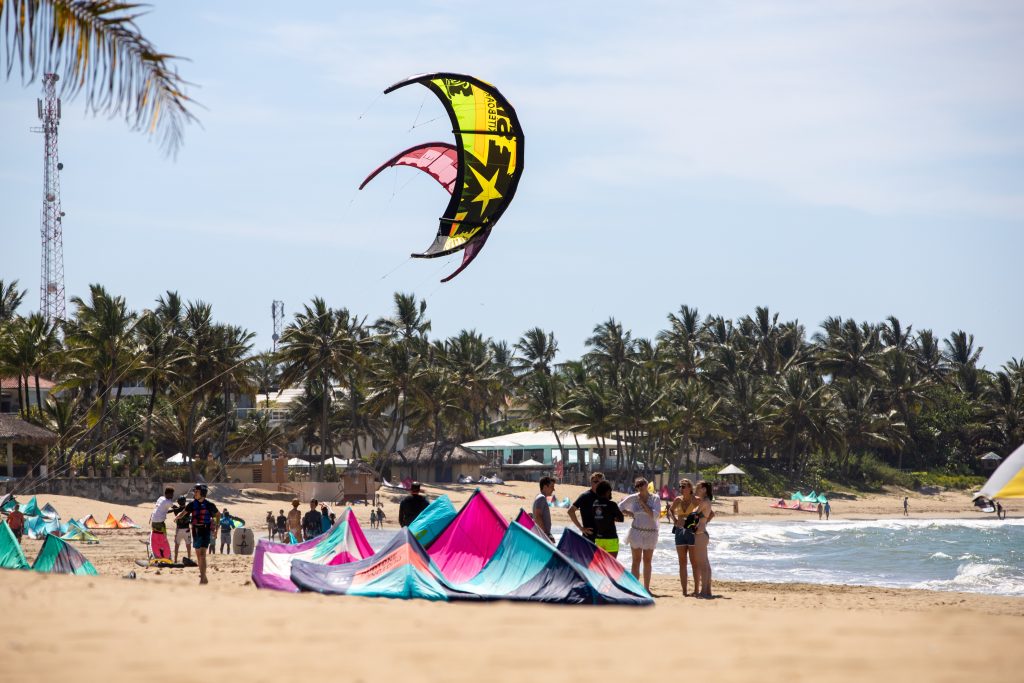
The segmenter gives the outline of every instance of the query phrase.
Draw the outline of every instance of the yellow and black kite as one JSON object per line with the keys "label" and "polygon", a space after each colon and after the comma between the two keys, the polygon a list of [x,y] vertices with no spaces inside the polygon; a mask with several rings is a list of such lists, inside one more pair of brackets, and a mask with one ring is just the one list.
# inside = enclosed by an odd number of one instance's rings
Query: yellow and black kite
{"label": "yellow and black kite", "polygon": [[[522,172],[524,138],[515,110],[496,88],[474,77],[452,73],[432,73],[410,77],[387,88],[385,94],[410,84],[419,83],[427,87],[439,97],[451,119],[456,140],[456,176],[451,188],[451,199],[440,221],[437,237],[424,252],[411,254],[417,258],[433,258],[464,250],[463,262],[457,270],[441,281],[446,282],[465,269],[482,248],[494,226],[513,198]],[[411,162],[402,156],[410,152],[423,156],[414,148],[395,157],[384,165],[413,165],[438,177],[420,158]],[[428,153],[427,158],[432,160],[438,156]],[[377,169],[367,181],[381,170]]]}

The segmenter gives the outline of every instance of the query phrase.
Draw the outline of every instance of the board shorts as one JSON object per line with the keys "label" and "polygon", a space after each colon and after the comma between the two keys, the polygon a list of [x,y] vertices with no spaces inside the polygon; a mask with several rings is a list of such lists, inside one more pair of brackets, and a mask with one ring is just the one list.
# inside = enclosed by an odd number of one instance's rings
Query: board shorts
{"label": "board shorts", "polygon": [[166,535],[166,522],[156,522],[151,522],[152,530],[154,532]]}
{"label": "board shorts", "polygon": [[695,535],[692,530],[684,528],[675,528],[675,532],[674,534],[676,546],[691,546],[695,545]]}
{"label": "board shorts", "polygon": [[190,530],[187,528],[177,528],[175,535],[175,544],[182,542],[187,544],[191,543],[191,539]]}
{"label": "board shorts", "polygon": [[610,553],[617,553],[619,549],[619,542],[618,538],[595,538],[595,544],[599,547]]}
{"label": "board shorts", "polygon": [[210,527],[192,527],[192,540],[193,548],[198,549],[204,549],[210,546],[212,536]]}

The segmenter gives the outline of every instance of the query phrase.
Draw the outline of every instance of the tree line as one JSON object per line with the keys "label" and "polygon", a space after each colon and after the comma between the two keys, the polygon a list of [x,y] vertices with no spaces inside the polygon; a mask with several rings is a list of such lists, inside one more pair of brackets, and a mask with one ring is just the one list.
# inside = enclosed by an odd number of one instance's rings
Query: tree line
{"label": "tree line", "polygon": [[[927,329],[916,330],[892,316],[878,323],[828,317],[811,335],[799,321],[784,321],[763,306],[735,321],[682,305],[652,339],[636,337],[613,318],[595,325],[580,359],[559,360],[555,333],[532,327],[512,344],[465,329],[450,338],[432,338],[426,303],[411,294],[395,293],[391,313],[373,321],[315,297],[286,325],[277,352],[253,352],[253,332],[215,319],[210,305],[167,292],[141,313],[99,285],[91,285],[88,296],[72,298],[70,319],[52,325],[38,313],[18,314],[25,292],[0,280],[0,375],[16,378],[23,416],[57,432],[56,470],[67,472],[75,455],[90,467],[108,466],[116,453],[127,453],[129,469],[180,450],[193,469],[196,457],[210,453],[219,466],[253,452],[267,452],[299,441],[312,459],[321,460],[348,443],[356,457],[372,462],[393,450],[403,434],[408,442],[458,443],[530,427],[555,430],[562,453],[577,447],[561,441],[560,430],[584,432],[603,440],[617,455],[606,465],[623,478],[654,465],[676,473],[698,464],[703,454],[800,478],[811,472],[839,480],[854,480],[871,466],[970,473],[979,455],[990,449],[1004,456],[1024,441],[1024,362],[1014,358],[993,372],[979,365],[981,350],[970,333],[958,329],[943,339]],[[269,418],[272,396],[285,387],[301,389],[302,399],[292,402],[283,426]],[[266,402],[238,418],[237,397],[267,393]],[[56,389],[42,401],[41,377],[53,379]],[[125,396],[128,386],[146,387],[146,396]]]}

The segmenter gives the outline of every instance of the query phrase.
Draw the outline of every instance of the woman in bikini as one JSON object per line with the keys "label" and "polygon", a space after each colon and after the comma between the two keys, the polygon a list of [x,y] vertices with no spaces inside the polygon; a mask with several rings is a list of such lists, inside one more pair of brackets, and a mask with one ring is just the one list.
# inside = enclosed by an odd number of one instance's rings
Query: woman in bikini
{"label": "woman in bikini", "polygon": [[640,567],[643,562],[643,582],[645,589],[650,590],[651,562],[658,538],[658,522],[660,515],[660,498],[649,494],[647,479],[637,478],[634,483],[635,493],[627,497],[619,503],[619,509],[625,515],[632,517],[632,523],[626,539],[632,553],[632,565],[631,572],[636,578],[640,578]]}
{"label": "woman in bikini", "polygon": [[695,495],[697,503],[695,508],[688,517],[688,521],[694,526],[695,543],[691,551],[695,578],[694,596],[700,598],[711,598],[711,568],[708,556],[709,537],[707,531],[707,525],[714,514],[711,507],[713,497],[712,488],[709,482],[703,481],[697,484]]}
{"label": "woman in bikini", "polygon": [[685,525],[688,515],[697,507],[697,501],[694,495],[692,481],[684,478],[679,482],[680,494],[672,502],[667,512],[667,516],[672,525],[672,532],[675,538],[676,549],[679,563],[679,576],[684,598],[688,596],[687,585],[687,564],[688,558],[694,568],[695,594],[697,590],[697,573],[694,555],[692,551],[695,541],[694,529],[688,529]]}

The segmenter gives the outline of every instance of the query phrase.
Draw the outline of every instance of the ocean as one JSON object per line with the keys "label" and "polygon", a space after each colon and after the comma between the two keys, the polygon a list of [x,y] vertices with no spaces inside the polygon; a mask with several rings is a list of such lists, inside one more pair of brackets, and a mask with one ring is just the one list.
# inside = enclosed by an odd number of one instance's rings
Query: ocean
{"label": "ocean", "polygon": [[[710,523],[710,555],[715,579],[758,582],[836,584],[971,592],[1024,597],[1024,519],[996,520],[993,516],[983,519],[892,519],[872,521],[751,521]],[[663,524],[652,564],[656,573],[677,575],[679,565],[669,526]],[[392,530],[364,530],[373,548],[379,548],[395,534]],[[628,568],[630,553],[624,543],[618,557]],[[557,527],[552,530],[557,538],[563,529]],[[625,538],[625,525],[620,525],[620,536]]]}

